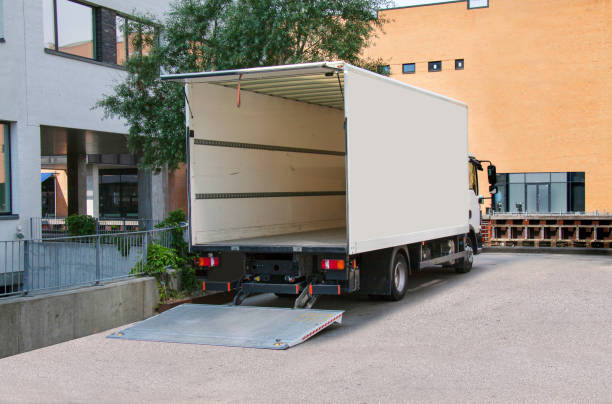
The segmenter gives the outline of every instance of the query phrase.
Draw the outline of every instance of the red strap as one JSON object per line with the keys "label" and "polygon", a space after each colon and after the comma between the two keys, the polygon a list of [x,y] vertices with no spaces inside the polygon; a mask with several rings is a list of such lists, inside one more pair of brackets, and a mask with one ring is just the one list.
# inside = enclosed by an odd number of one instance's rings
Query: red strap
{"label": "red strap", "polygon": [[241,104],[241,82],[242,74],[240,74],[237,89],[237,107],[239,108]]}

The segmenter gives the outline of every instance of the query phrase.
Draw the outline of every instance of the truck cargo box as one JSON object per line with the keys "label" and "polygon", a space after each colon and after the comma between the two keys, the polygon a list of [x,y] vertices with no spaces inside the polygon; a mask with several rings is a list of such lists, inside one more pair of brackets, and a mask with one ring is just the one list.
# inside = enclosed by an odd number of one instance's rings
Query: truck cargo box
{"label": "truck cargo box", "polygon": [[468,193],[467,106],[462,103],[341,62],[319,63],[166,76],[165,78],[184,82],[188,100],[187,123],[189,129],[188,154],[190,242],[192,249],[204,251],[330,251],[354,254],[445,237],[468,232]]}

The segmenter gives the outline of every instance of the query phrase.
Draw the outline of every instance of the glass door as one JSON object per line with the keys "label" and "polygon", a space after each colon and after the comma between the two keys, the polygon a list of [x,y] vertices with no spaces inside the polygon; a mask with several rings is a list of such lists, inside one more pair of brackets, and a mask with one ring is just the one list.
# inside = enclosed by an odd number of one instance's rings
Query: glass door
{"label": "glass door", "polygon": [[549,197],[550,185],[546,183],[544,184],[526,184],[526,197],[527,201],[526,205],[526,211],[532,213],[550,212],[549,201]]}

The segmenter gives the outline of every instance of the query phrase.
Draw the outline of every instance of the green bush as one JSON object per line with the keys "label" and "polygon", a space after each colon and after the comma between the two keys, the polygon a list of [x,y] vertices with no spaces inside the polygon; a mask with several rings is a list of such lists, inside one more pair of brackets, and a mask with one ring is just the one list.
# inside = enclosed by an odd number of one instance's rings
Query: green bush
{"label": "green bush", "polygon": [[85,215],[75,215],[68,216],[65,220],[65,225],[68,231],[71,236],[80,236],[96,234],[96,226],[97,226],[95,218],[91,216]]}
{"label": "green bush", "polygon": [[181,285],[182,289],[188,293],[192,293],[200,287],[201,283],[197,280],[195,268],[191,266],[182,266],[180,273],[181,281]]}
{"label": "green bush", "polygon": [[168,217],[155,226],[157,228],[172,228],[171,233],[172,240],[171,241],[171,247],[176,250],[179,256],[183,257],[187,256],[188,245],[184,239],[182,226],[186,220],[186,215],[182,210],[178,209],[169,213]]}
{"label": "green bush", "polygon": [[143,271],[138,271],[150,275],[158,275],[166,272],[166,268],[170,267],[175,269],[179,269],[183,267],[186,261],[178,255],[175,250],[156,244],[151,243],[148,247],[146,264],[143,268],[141,263],[139,263]]}

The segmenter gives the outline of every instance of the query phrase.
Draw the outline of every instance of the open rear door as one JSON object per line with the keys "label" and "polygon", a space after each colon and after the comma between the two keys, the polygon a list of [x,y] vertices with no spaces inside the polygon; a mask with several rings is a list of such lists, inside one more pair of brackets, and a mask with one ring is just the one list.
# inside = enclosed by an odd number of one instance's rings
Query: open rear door
{"label": "open rear door", "polygon": [[467,106],[463,103],[345,64],[345,111],[347,122],[347,227],[349,253],[353,254],[454,235],[467,232],[469,206],[468,193]]}

